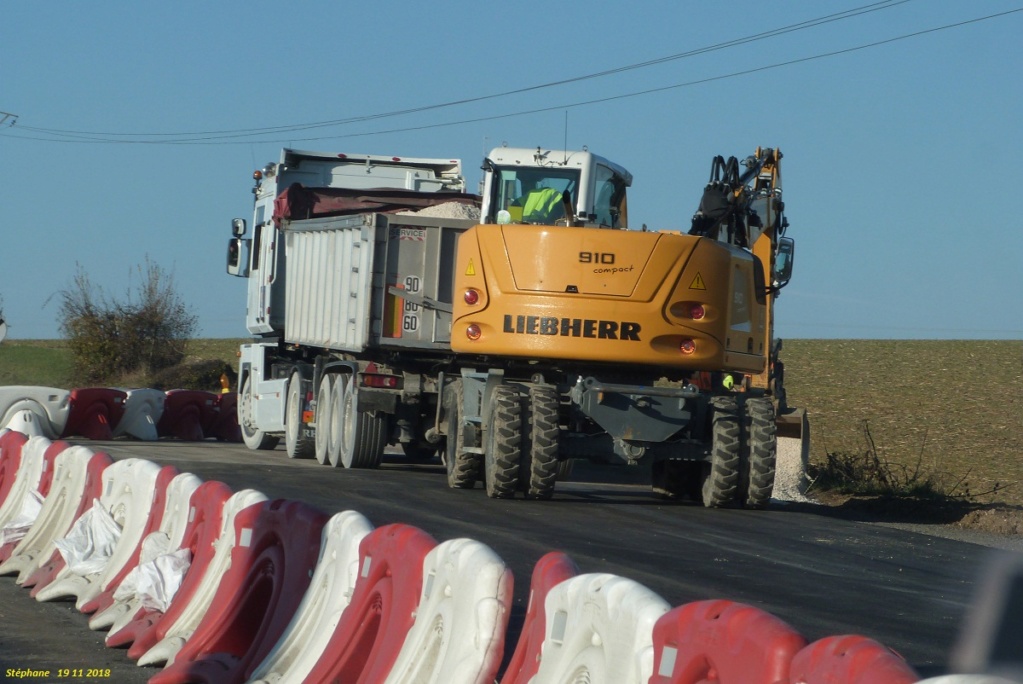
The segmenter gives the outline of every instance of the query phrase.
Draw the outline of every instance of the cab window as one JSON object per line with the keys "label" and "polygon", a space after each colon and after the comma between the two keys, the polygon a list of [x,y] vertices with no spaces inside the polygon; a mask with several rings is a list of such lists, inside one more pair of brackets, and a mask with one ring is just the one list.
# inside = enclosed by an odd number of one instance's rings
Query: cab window
{"label": "cab window", "polygon": [[626,187],[620,178],[609,168],[598,164],[595,173],[594,205],[593,209],[594,215],[593,221],[597,226],[616,228],[625,228],[624,203]]}

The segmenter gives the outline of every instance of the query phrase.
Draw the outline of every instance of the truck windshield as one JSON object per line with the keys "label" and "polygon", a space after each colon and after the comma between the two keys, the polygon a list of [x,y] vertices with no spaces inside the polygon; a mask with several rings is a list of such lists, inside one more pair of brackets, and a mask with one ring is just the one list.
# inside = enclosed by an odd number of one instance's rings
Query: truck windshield
{"label": "truck windshield", "polygon": [[507,211],[512,223],[552,224],[556,221],[566,217],[566,207],[573,207],[576,202],[580,175],[578,170],[557,168],[515,167],[500,167],[495,170],[494,196],[491,203],[495,220],[499,211]]}

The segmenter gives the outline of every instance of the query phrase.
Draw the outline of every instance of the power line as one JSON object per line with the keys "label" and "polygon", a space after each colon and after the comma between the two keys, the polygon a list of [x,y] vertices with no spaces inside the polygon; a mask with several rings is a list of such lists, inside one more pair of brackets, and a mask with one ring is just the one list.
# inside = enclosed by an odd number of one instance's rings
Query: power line
{"label": "power line", "polygon": [[536,91],[598,78],[696,56],[838,21],[906,4],[913,0],[882,0],[870,4],[808,20],[763,32],[691,50],[589,74],[549,82],[502,92],[430,105],[326,121],[279,126],[226,130],[171,133],[132,133],[83,131],[26,126],[20,129],[44,134],[57,135],[88,140],[98,137],[116,138],[126,137],[175,138],[190,136],[220,136],[231,137],[264,135],[270,133],[290,132],[350,124],[452,107]]}
{"label": "power line", "polygon": [[[318,140],[363,137],[448,127],[587,106],[647,95],[739,77],[865,50],[909,39],[1003,17],[1023,11],[1022,7],[1002,12],[935,27],[851,47],[704,78],[616,95],[501,114],[490,114],[478,117],[440,123],[419,125],[357,133],[339,134],[277,140],[259,139],[258,143],[289,143]],[[222,144],[251,144],[252,140],[229,140],[234,138],[300,130],[304,128],[282,128],[266,129],[260,134],[252,131],[227,134],[212,134],[208,137],[186,138],[175,140],[133,140],[107,139],[89,136],[101,134],[62,132],[79,139],[58,139],[27,136],[8,136],[37,141],[98,144],[154,144],[171,145]],[[395,116],[399,113],[386,113],[327,123],[305,125],[305,129]],[[490,95],[458,102],[409,110],[400,113],[409,113],[496,97],[500,95]],[[43,133],[57,133],[50,129],[33,129]],[[34,130],[22,125],[21,130]],[[521,91],[509,91],[508,95]],[[549,86],[534,86],[533,89]]]}

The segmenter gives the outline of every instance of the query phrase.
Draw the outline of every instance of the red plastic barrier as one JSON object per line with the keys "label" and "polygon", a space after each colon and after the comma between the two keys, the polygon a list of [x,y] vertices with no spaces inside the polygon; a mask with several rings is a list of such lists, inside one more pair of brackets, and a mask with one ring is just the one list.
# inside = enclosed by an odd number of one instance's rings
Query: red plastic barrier
{"label": "red plastic barrier", "polygon": [[[37,489],[38,493],[45,498],[49,493],[53,480],[55,460],[58,455],[70,446],[67,442],[59,440],[52,443],[45,451],[43,457],[44,461]],[[0,563],[6,561],[11,555],[18,542],[10,542],[0,547]],[[3,462],[10,462],[12,458],[7,458],[0,461],[0,479],[4,478],[3,469]],[[4,444],[3,439],[10,435],[18,435],[22,433],[10,432],[0,438],[0,445]],[[16,472],[11,472],[11,484],[16,476]],[[22,443],[17,447],[19,451],[18,458],[20,466],[20,451]],[[8,484],[8,491],[3,494],[5,499],[11,486]],[[17,438],[12,438],[12,444],[17,442]]]}
{"label": "red plastic barrier", "polygon": [[43,466],[37,489],[38,492],[44,497],[48,495],[53,481],[55,461],[57,456],[65,450],[70,448],[70,444],[62,440],[58,440],[51,443],[49,447],[45,450],[43,457]]}
{"label": "red plastic barrier", "polygon": [[81,613],[89,614],[106,609],[113,604],[113,595],[117,588],[131,570],[135,568],[138,564],[142,548],[142,543],[148,535],[157,530],[161,524],[166,503],[167,489],[171,481],[179,474],[179,470],[170,464],[161,468],[156,478],[154,496],[151,508],[152,512],[147,520],[146,526],[142,532],[138,542],[129,559],[117,574],[107,582],[107,586],[99,595],[82,605]]}
{"label": "red plastic barrier", "polygon": [[248,507],[235,517],[234,532],[239,542],[232,551],[230,568],[221,580],[208,612],[184,645],[175,655],[172,663],[149,680],[150,684],[184,684],[192,682],[211,684],[242,684],[280,639],[308,588],[320,552],[322,529],[329,518],[326,514],[300,501],[276,500]]}
{"label": "red plastic barrier", "polygon": [[21,464],[21,451],[23,446],[28,439],[26,435],[16,431],[9,431],[0,437],[0,505],[5,501],[12,488]]}
{"label": "red plastic barrier", "polygon": [[69,398],[69,411],[67,420],[61,437],[79,436],[94,440],[112,440],[112,431],[123,415],[127,393],[122,390],[110,388],[79,388],[71,390]]}
{"label": "red plastic barrier", "polygon": [[157,425],[157,432],[160,437],[173,437],[188,441],[203,441],[206,437],[202,426],[212,424],[216,419],[215,401],[218,396],[210,392],[195,390],[171,390],[166,392],[166,399],[163,412]]}
{"label": "red plastic barrier", "polygon": [[[102,473],[113,462],[112,458],[104,452],[95,452],[88,461],[82,498],[74,515],[74,522],[93,506],[94,501],[99,499],[103,491]],[[29,594],[34,597],[41,589],[51,583],[59,572],[66,566],[63,556],[55,548],[48,560],[30,575],[26,579],[20,586],[33,589]]]}
{"label": "red plastic barrier", "polygon": [[579,574],[579,569],[569,556],[562,552],[549,552],[538,561],[532,573],[529,601],[524,621],[515,650],[500,684],[525,684],[538,672],[540,650],[544,640],[546,619],[545,602],[548,592],[555,586],[566,580]]}
{"label": "red plastic barrier", "polygon": [[655,624],[653,632],[654,654],[654,673],[648,684],[702,684],[706,682],[719,682],[723,684],[788,684],[790,666],[793,658],[807,643],[803,637],[782,620],[758,608],[726,600],[707,600],[682,605],[663,615]]}
{"label": "red plastic barrier", "polygon": [[205,437],[212,437],[220,441],[238,443],[242,441],[241,431],[237,419],[237,393],[223,393],[217,395],[214,403],[215,411],[208,424],[204,424],[203,429]]}
{"label": "red plastic barrier", "polygon": [[838,635],[819,640],[801,650],[793,659],[790,674],[790,681],[794,684],[913,684],[921,678],[912,670],[898,654],[874,640],[859,635]]}
{"label": "red plastic barrier", "polygon": [[306,684],[333,682],[356,684],[384,681],[393,666],[413,622],[423,583],[422,570],[425,557],[438,543],[421,529],[402,524],[392,524],[376,529],[364,538],[360,546],[360,570],[351,601],[318,661],[306,677]]}
{"label": "red plastic barrier", "polygon": [[169,615],[171,624],[186,606],[200,584],[204,572],[215,552],[214,544],[219,537],[224,504],[232,495],[231,489],[224,483],[217,481],[206,481],[197,488],[190,499],[190,507],[194,511],[190,522],[183,535],[183,542],[179,548],[189,548],[192,554],[191,565],[166,612],[139,608],[131,622],[106,637],[105,642],[108,647],[117,647],[131,644],[128,654],[130,658],[137,660],[166,635],[166,630],[161,628],[161,622]]}

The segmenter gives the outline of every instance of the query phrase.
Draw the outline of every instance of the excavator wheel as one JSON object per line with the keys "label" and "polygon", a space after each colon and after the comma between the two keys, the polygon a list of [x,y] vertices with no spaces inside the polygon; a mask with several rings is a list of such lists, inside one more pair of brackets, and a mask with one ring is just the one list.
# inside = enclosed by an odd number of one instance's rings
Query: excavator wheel
{"label": "excavator wheel", "polygon": [[777,428],[774,404],[769,398],[750,398],[745,403],[745,414],[747,430],[746,446],[747,450],[748,488],[743,503],[746,508],[765,508],[770,500],[775,478],[777,446]]}
{"label": "excavator wheel", "polygon": [[519,476],[526,499],[549,500],[553,495],[561,466],[558,460],[560,429],[558,419],[560,400],[556,388],[550,385],[538,385],[530,388],[526,407],[523,413],[525,428],[522,443],[522,459]]}
{"label": "excavator wheel", "polygon": [[488,496],[492,498],[513,498],[518,485],[520,464],[522,460],[521,446],[522,432],[521,402],[517,388],[509,385],[500,385],[494,389],[491,399],[492,403],[490,425],[486,436],[484,453],[485,467],[485,483]]}
{"label": "excavator wheel", "polygon": [[712,441],[710,467],[702,486],[702,499],[705,507],[713,508],[726,506],[735,502],[740,482],[741,458],[741,421],[737,402],[735,396],[722,396],[711,399]]}
{"label": "excavator wheel", "polygon": [[445,400],[448,428],[444,456],[448,484],[450,488],[472,489],[479,478],[481,460],[478,454],[465,452],[462,447],[463,399],[461,383],[458,381],[447,388],[445,392]]}

